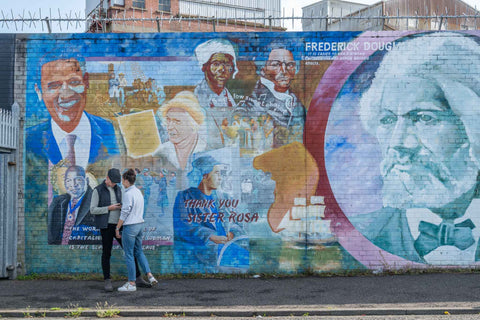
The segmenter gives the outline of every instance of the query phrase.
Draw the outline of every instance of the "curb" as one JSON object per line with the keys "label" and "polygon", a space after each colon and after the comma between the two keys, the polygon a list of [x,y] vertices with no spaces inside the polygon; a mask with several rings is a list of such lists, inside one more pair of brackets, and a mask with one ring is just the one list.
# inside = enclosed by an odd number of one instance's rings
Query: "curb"
{"label": "curb", "polygon": [[[133,308],[113,308],[109,309],[119,311],[118,316],[123,317],[233,317],[245,317],[268,316],[276,317],[295,316],[370,316],[405,315],[457,315],[480,314],[480,307],[443,308],[433,307],[409,307],[411,306],[385,308],[379,307],[360,307],[342,308],[338,306],[280,306],[276,307],[268,306],[242,306],[241,308],[237,306],[232,308],[224,307],[180,307],[146,308],[141,309]],[[12,309],[8,310],[0,310],[0,317],[10,318],[41,317],[63,318],[88,317],[97,318],[97,310],[88,309],[80,311],[76,309],[49,310],[33,309]],[[77,313],[74,315],[68,315],[73,312]]]}

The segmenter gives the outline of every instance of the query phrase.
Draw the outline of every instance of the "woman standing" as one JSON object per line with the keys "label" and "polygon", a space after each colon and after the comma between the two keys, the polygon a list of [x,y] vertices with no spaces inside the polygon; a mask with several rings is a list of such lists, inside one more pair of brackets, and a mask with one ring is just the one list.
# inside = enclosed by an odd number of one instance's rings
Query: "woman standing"
{"label": "woman standing", "polygon": [[[121,182],[121,175],[119,170],[115,168],[110,168],[104,182],[98,185],[93,191],[90,204],[90,212],[95,218],[95,225],[100,231],[102,242],[102,267],[105,283],[105,291],[109,292],[113,291],[110,273],[110,262],[112,251],[113,241],[114,237],[122,247],[122,242],[120,238],[116,237],[116,233],[115,229],[117,225],[121,210],[122,194],[121,188],[117,184]],[[135,263],[136,269],[136,285],[142,287],[151,287],[151,284],[145,281],[141,275],[138,263]]]}
{"label": "woman standing", "polygon": [[[147,273],[148,281],[153,285],[159,283],[152,274],[147,260],[142,249],[142,237],[144,204],[144,200],[140,191],[134,184],[136,179],[136,175],[134,169],[128,169],[123,175],[122,183],[125,189],[121,211],[120,218],[117,224],[116,231],[116,236],[121,237],[124,251],[128,274],[128,281],[121,287],[117,291],[129,292],[136,291],[135,276],[135,267],[134,256],[136,257],[139,264],[143,271]],[[123,225],[123,231],[120,236],[120,229]]]}

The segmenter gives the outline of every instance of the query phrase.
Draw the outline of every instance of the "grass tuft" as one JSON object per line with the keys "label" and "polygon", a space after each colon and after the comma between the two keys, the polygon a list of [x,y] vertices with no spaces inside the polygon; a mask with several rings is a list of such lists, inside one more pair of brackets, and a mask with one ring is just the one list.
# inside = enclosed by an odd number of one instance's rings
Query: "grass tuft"
{"label": "grass tuft", "polygon": [[114,305],[109,305],[107,301],[106,300],[103,304],[98,302],[96,306],[97,311],[96,312],[96,316],[99,318],[109,318],[118,317],[120,313],[120,309],[116,309]]}

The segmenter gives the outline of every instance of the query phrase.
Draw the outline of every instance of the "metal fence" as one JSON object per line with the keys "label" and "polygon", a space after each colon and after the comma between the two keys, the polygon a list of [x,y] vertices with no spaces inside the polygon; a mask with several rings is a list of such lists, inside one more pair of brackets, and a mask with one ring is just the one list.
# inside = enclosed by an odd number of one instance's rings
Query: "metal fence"
{"label": "metal fence", "polygon": [[[225,31],[222,26],[234,27],[238,31],[255,28],[266,30],[278,30],[279,26],[286,31],[302,31],[302,25],[312,25],[312,21],[321,21],[320,26],[310,31],[344,30],[345,31],[376,30],[457,30],[461,29],[478,30],[480,26],[480,15],[477,10],[472,14],[450,14],[446,12],[442,14],[418,15],[364,15],[334,16],[330,15],[316,16],[296,16],[292,9],[292,16],[284,15],[280,17],[265,16],[261,17],[203,17],[160,15],[153,12],[141,11],[141,16],[134,17],[123,12],[117,12],[107,17],[100,15],[90,15],[86,17],[79,13],[63,13],[50,10],[46,13],[41,11],[24,11],[21,15],[0,11],[0,32],[20,33],[25,32],[33,33],[56,32],[109,32],[106,26],[114,24],[124,26],[125,32],[171,32],[169,25],[188,23],[189,28],[184,31],[205,31],[205,29],[195,28],[196,25],[205,24],[212,26],[208,31]],[[427,29],[424,21],[429,21]],[[127,29],[132,26],[132,30]]]}
{"label": "metal fence", "polygon": [[12,107],[12,112],[4,109],[0,109],[0,150],[13,150],[17,149],[18,145],[19,129],[19,109],[18,104],[15,103]]}
{"label": "metal fence", "polygon": [[10,111],[4,109],[0,109],[0,233],[2,236],[0,238],[0,278],[15,278],[17,271],[17,241],[18,219],[17,211],[18,203],[17,193],[18,191],[18,168],[17,164],[18,158],[19,126],[19,106],[15,102]]}
{"label": "metal fence", "polygon": [[17,196],[18,190],[18,168],[17,161],[18,157],[16,152],[8,153],[0,152],[0,234],[2,235],[0,238],[0,278],[15,278],[17,271],[17,243],[18,221],[17,206],[18,208],[18,200]]}

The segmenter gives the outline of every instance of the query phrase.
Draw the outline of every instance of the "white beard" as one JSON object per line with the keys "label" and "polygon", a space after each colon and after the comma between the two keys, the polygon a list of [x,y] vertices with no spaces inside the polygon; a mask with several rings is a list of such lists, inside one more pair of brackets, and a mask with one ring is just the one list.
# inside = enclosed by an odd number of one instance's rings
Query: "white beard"
{"label": "white beard", "polygon": [[469,153],[470,147],[463,144],[448,161],[438,162],[428,150],[423,150],[423,154],[416,156],[406,164],[400,165],[391,154],[387,154],[381,164],[381,169],[383,177],[383,206],[402,209],[415,208],[440,208],[457,199],[467,192],[473,189],[477,183],[477,177],[479,170]]}

